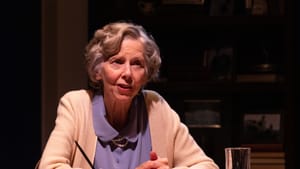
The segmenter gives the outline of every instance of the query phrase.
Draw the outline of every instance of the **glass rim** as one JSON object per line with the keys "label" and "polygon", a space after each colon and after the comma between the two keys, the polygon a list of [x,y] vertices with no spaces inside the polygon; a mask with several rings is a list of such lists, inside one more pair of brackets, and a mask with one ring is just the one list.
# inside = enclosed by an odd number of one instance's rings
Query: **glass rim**
{"label": "glass rim", "polygon": [[251,148],[249,147],[225,147],[225,150],[251,150]]}

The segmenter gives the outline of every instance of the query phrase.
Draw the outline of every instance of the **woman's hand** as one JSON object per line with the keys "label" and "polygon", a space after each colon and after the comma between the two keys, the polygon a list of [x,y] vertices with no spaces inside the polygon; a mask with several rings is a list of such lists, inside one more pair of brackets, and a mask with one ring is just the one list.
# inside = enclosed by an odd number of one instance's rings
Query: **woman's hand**
{"label": "woman's hand", "polygon": [[147,161],[143,163],[135,169],[170,169],[168,165],[168,159],[166,158],[159,158],[155,152],[150,152],[150,160]]}

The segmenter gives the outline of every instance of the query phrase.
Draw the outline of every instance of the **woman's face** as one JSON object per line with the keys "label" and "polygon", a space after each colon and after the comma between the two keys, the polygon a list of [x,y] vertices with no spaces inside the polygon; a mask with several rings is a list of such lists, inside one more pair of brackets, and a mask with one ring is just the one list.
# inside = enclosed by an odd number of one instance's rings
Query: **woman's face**
{"label": "woman's face", "polygon": [[105,97],[119,101],[131,101],[134,96],[138,93],[142,86],[146,83],[147,79],[146,72],[146,63],[143,55],[144,49],[142,43],[138,40],[131,39],[129,38],[125,38],[121,45],[121,48],[119,53],[111,57],[106,61],[102,63],[100,67],[101,71],[96,74],[96,78],[103,81],[104,97]]}

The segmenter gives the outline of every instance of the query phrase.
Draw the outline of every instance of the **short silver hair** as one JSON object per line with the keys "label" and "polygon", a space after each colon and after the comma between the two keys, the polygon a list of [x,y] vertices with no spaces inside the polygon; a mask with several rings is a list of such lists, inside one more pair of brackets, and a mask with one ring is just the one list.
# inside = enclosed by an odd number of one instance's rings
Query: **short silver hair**
{"label": "short silver hair", "polygon": [[130,22],[121,21],[117,22],[110,23],[99,29],[95,31],[93,38],[90,40],[85,49],[86,69],[88,74],[89,80],[89,87],[98,90],[102,88],[102,81],[96,80],[96,72],[98,72],[100,68],[100,63],[105,61],[120,51],[121,45],[125,37],[142,40],[141,41],[144,47],[144,57],[146,61],[146,73],[148,81],[158,78],[161,61],[160,52],[159,48],[151,34],[150,34],[140,25],[135,24]]}

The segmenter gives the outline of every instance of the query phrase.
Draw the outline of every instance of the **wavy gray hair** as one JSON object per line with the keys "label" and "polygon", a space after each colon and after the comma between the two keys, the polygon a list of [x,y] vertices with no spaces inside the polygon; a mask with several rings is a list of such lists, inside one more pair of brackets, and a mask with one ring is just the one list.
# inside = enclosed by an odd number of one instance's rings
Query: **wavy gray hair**
{"label": "wavy gray hair", "polygon": [[159,75],[159,70],[161,63],[160,50],[153,37],[141,26],[133,23],[121,21],[107,24],[103,28],[96,30],[93,37],[86,46],[85,51],[86,67],[89,79],[89,87],[96,90],[102,89],[102,82],[95,79],[97,71],[98,72],[100,68],[100,63],[105,61],[120,51],[121,44],[125,37],[129,37],[135,39],[139,39],[143,43],[144,49],[144,57],[146,61],[146,73],[148,81],[156,79]]}

